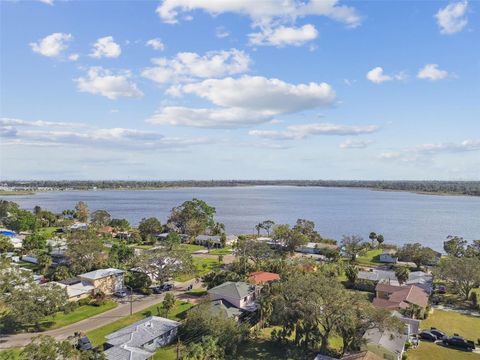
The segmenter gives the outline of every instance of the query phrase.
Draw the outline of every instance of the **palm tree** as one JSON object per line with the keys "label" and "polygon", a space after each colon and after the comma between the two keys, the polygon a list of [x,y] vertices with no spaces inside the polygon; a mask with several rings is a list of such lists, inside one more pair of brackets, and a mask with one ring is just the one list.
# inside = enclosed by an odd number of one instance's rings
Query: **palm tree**
{"label": "palm tree", "polygon": [[374,241],[377,240],[377,234],[375,232],[371,232],[369,235],[369,238],[372,242],[372,247],[374,247]]}
{"label": "palm tree", "polygon": [[384,236],[380,234],[378,234],[377,239],[376,239],[379,244],[380,247],[384,241]]}
{"label": "palm tree", "polygon": [[255,228],[257,232],[257,236],[260,236],[260,231],[263,227],[264,226],[260,223],[256,225],[255,224]]}
{"label": "palm tree", "polygon": [[260,311],[260,325],[262,329],[268,321],[273,311],[273,304],[271,300],[268,296],[263,296],[258,300]]}

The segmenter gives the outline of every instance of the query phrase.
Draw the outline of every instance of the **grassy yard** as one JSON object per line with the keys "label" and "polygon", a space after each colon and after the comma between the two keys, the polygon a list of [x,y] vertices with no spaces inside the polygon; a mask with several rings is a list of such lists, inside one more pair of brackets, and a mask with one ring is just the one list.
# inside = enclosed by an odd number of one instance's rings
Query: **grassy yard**
{"label": "grassy yard", "polygon": [[232,248],[227,246],[228,247],[215,249],[210,250],[209,254],[214,255],[230,255],[232,252]]}
{"label": "grassy yard", "polygon": [[114,308],[118,306],[117,302],[111,300],[107,300],[104,304],[100,306],[84,305],[80,306],[73,311],[69,313],[59,312],[53,316],[46,317],[40,324],[43,330],[50,330],[58,328],[86,319]]}
{"label": "grassy yard", "polygon": [[49,239],[52,238],[59,227],[46,227],[38,230],[38,233],[44,235]]}
{"label": "grassy yard", "polygon": [[361,265],[370,266],[377,266],[382,263],[379,262],[379,255],[383,253],[383,249],[373,249],[375,250],[370,250],[365,253],[365,254],[357,256],[356,262]]}
{"label": "grassy yard", "polygon": [[[94,346],[99,346],[105,342],[105,336],[144,318],[152,315],[165,317],[165,312],[162,310],[161,302],[151,306],[141,311],[125,317],[99,328],[93,330],[87,333],[88,336]],[[167,318],[179,321],[184,317],[186,310],[193,306],[191,303],[182,301],[183,302],[177,301],[176,305],[169,313]]]}
{"label": "grassy yard", "polygon": [[182,244],[181,243],[180,248],[190,253],[193,253],[200,250],[206,250],[206,248],[204,246],[192,244]]}
{"label": "grassy yard", "polygon": [[221,267],[224,264],[218,262],[218,259],[207,258],[197,257],[193,257],[193,263],[195,267],[195,273],[191,274],[186,274],[178,276],[173,279],[176,281],[183,282],[191,279],[195,277],[201,277],[210,272]]}
{"label": "grassy yard", "polygon": [[[422,329],[428,329],[431,327],[435,327],[445,332],[449,335],[453,335],[453,333],[457,333],[466,338],[476,342],[480,335],[480,318],[461,314],[451,311],[435,310],[427,319],[422,321],[421,325]],[[443,347],[429,342],[423,341],[417,349],[408,350],[409,359],[420,360],[465,360],[473,359],[480,360],[480,354],[471,353]]]}
{"label": "grassy yard", "polygon": [[184,293],[187,295],[200,297],[206,295],[207,293],[208,292],[204,289],[200,288],[196,288],[186,292]]}
{"label": "grassy yard", "polygon": [[23,350],[20,348],[11,348],[13,349],[4,350],[0,351],[0,360],[16,360],[19,358],[20,352]]}
{"label": "grassy yard", "polygon": [[[176,353],[177,355],[177,349],[176,344],[172,345],[171,345],[158,349],[151,358],[153,360],[176,360],[177,358]],[[182,346],[180,348],[181,354],[183,354],[186,347]]]}

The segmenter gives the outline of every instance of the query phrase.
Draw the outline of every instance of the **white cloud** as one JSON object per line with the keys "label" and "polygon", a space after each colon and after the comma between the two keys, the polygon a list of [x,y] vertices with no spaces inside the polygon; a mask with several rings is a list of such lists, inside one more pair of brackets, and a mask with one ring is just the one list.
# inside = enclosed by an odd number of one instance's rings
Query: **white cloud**
{"label": "white cloud", "polygon": [[397,80],[405,80],[407,77],[407,73],[403,71],[398,73],[389,75],[385,74],[383,68],[381,67],[375,67],[366,74],[366,78],[372,82],[378,84],[388,81]]}
{"label": "white cloud", "polygon": [[162,20],[167,23],[178,23],[177,18],[180,12],[190,12],[196,10],[203,10],[213,15],[231,12],[251,17],[254,24],[265,24],[277,21],[288,22],[300,17],[310,16],[314,15],[319,16],[325,16],[344,23],[351,27],[359,26],[361,19],[354,8],[343,5],[339,5],[337,0],[314,0],[306,1],[284,0],[280,2],[273,0],[268,1],[248,0],[231,0],[227,1],[217,0],[165,0],[158,7],[156,11]]}
{"label": "white cloud", "polygon": [[[156,132],[134,129],[116,128],[88,129],[84,131],[68,130],[51,130],[23,129],[19,130],[13,126],[0,126],[0,136],[7,140],[2,141],[2,145],[11,145],[16,146],[23,145],[46,146],[57,146],[62,145],[88,147],[109,148],[126,148],[134,150],[147,150],[179,148],[208,143],[208,139],[200,137],[194,138],[185,138],[167,137]],[[38,127],[36,124],[31,127]],[[52,122],[46,122],[45,123],[52,124]]]}
{"label": "white cloud", "polygon": [[480,139],[468,139],[458,143],[449,142],[439,143],[429,143],[410,148],[406,148],[395,151],[384,152],[379,155],[380,158],[385,159],[399,160],[403,162],[411,162],[426,158],[441,153],[457,153],[473,151],[480,151]]}
{"label": "white cloud", "polygon": [[267,78],[259,76],[245,76],[238,78],[210,79],[195,83],[182,85],[177,88],[179,93],[193,94],[206,99],[216,105],[223,107],[236,107],[255,111],[259,111],[273,115],[289,113],[301,111],[322,106],[330,106],[335,100],[336,96],[332,87],[326,83],[291,84],[275,78]]}
{"label": "white cloud", "polygon": [[280,26],[275,28],[267,27],[263,27],[261,32],[248,34],[251,45],[263,45],[281,47],[289,45],[299,46],[304,44],[317,38],[318,32],[314,26],[310,24],[307,24],[301,27],[292,27]]}
{"label": "white cloud", "polygon": [[438,68],[438,64],[426,64],[422,69],[421,68],[416,76],[420,79],[425,79],[433,81],[440,80],[445,78],[448,76],[448,72],[444,70],[442,70]]}
{"label": "white cloud", "polygon": [[459,32],[466,26],[468,22],[465,15],[468,7],[468,1],[461,1],[459,2],[452,3],[441,9],[436,13],[435,18],[437,19],[437,23],[440,28],[440,32],[443,34],[453,34]]}
{"label": "white cloud", "polygon": [[312,124],[305,124],[288,126],[286,130],[282,131],[270,130],[252,130],[248,133],[253,136],[275,140],[290,140],[303,139],[310,136],[317,135],[331,135],[344,136],[366,134],[375,132],[379,130],[379,126],[375,125],[360,126],[342,125],[327,123],[316,123]]}
{"label": "white cloud", "polygon": [[45,4],[50,5],[54,5],[54,0],[36,0],[38,1]]}
{"label": "white cloud", "polygon": [[121,49],[120,45],[115,42],[112,36],[108,36],[97,39],[93,46],[92,53],[89,55],[94,58],[100,58],[104,57],[111,58],[115,58],[119,57],[121,53]]}
{"label": "white cloud", "polygon": [[33,127],[84,127],[85,124],[65,122],[55,122],[39,120],[32,121],[28,120],[14,118],[2,117],[0,119],[0,126],[10,126]]}
{"label": "white cloud", "polygon": [[164,44],[163,43],[160,38],[153,38],[155,39],[151,39],[146,42],[146,46],[150,46],[151,47],[155,50],[163,51],[165,48]]}
{"label": "white cloud", "polygon": [[250,58],[245,52],[234,49],[219,51],[211,51],[202,56],[196,53],[188,52],[178,53],[173,59],[161,58],[156,58],[151,61],[157,66],[148,68],[142,71],[142,76],[161,84],[165,83],[181,81],[188,81],[193,79],[217,77],[242,73],[248,70],[251,62]]}
{"label": "white cloud", "polygon": [[216,37],[222,39],[227,37],[231,34],[226,30],[226,28],[222,26],[220,26],[216,28],[216,32],[215,33]]}
{"label": "white cloud", "polygon": [[72,34],[60,33],[53,33],[45,37],[37,42],[33,42],[29,44],[33,51],[47,57],[60,57],[64,50],[68,49],[68,44],[73,38]]}
{"label": "white cloud", "polygon": [[163,108],[146,121],[154,124],[166,124],[176,126],[184,126],[202,128],[238,128],[265,122],[271,117],[267,114],[264,114],[239,108],[193,108],[174,106],[169,106]]}
{"label": "white cloud", "polygon": [[138,88],[136,84],[130,81],[131,75],[130,71],[124,71],[115,75],[109,70],[98,67],[91,67],[88,71],[86,77],[81,77],[75,80],[79,91],[105,96],[110,99],[115,99],[119,97],[131,97],[135,98],[142,97],[143,93]]}
{"label": "white cloud", "polygon": [[345,149],[362,149],[367,147],[373,143],[373,141],[369,140],[368,140],[348,139],[347,140],[343,142],[340,144],[340,148]]}
{"label": "white cloud", "polygon": [[73,53],[72,55],[71,53],[68,57],[69,60],[72,61],[77,61],[79,58],[79,54],[77,53]]}

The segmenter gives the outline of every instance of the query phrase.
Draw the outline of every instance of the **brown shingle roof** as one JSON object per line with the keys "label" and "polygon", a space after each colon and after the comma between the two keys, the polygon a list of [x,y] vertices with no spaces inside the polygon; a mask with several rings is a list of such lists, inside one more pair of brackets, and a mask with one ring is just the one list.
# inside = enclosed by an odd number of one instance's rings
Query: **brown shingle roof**
{"label": "brown shingle roof", "polygon": [[394,309],[395,308],[407,308],[409,304],[413,304],[417,305],[421,307],[426,307],[428,304],[428,293],[423,289],[415,285],[403,286],[391,286],[393,285],[379,283],[376,287],[376,291],[381,291],[390,294],[388,299],[374,298],[373,304],[378,307]]}
{"label": "brown shingle roof", "polygon": [[262,284],[268,282],[275,281],[280,279],[279,275],[275,273],[265,272],[259,271],[261,272],[256,272],[250,273],[249,277],[249,281],[252,283],[257,284]]}

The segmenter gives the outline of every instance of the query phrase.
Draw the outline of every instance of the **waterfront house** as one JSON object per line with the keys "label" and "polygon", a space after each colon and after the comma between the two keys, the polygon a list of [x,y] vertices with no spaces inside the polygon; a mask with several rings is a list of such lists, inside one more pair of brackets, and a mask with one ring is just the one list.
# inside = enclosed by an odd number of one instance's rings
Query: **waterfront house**
{"label": "waterfront house", "polygon": [[398,257],[394,256],[391,252],[387,252],[387,251],[379,255],[379,261],[382,263],[389,263],[394,264],[398,262]]}
{"label": "waterfront house", "polygon": [[92,285],[95,291],[101,291],[107,295],[110,295],[116,292],[124,289],[124,271],[122,270],[111,268],[105,269],[100,269],[83,274],[79,275],[80,281],[87,285]]}
{"label": "waterfront house", "polygon": [[172,343],[176,339],[179,326],[179,322],[156,316],[150,316],[131,325],[123,328],[106,336],[105,350],[104,353],[108,360],[144,360],[150,358],[158,348],[165,346]]}
{"label": "waterfront house", "polygon": [[334,244],[325,243],[321,243],[309,242],[307,243],[296,247],[295,250],[297,252],[309,254],[317,254],[321,253],[323,249],[336,250],[338,249],[338,246]]}
{"label": "waterfront house", "polygon": [[[195,244],[204,246],[217,247],[222,247],[221,236],[215,235],[216,236],[208,235],[199,235],[194,239]],[[228,245],[232,245],[237,241],[238,237],[234,235],[227,235],[226,238],[225,244]]]}

